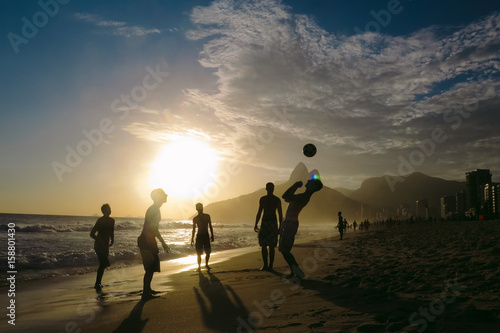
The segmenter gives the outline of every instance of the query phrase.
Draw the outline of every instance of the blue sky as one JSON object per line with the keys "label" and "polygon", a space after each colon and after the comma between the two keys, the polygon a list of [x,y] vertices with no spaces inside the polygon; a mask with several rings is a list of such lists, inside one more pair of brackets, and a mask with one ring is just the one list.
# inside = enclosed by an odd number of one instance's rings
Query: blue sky
{"label": "blue sky", "polygon": [[[109,201],[119,215],[141,215],[148,202],[150,164],[167,144],[184,136],[203,141],[218,153],[220,174],[232,163],[242,171],[203,198],[206,203],[247,193],[263,186],[268,181],[285,180],[298,162],[319,170],[326,185],[358,188],[364,179],[385,174],[399,175],[404,171],[419,171],[442,178],[463,180],[465,172],[478,168],[491,168],[495,179],[499,172],[499,96],[500,4],[496,1],[342,1],[324,0],[302,1],[60,1],[2,1],[1,17],[3,41],[0,45],[0,117],[0,153],[2,157],[0,187],[0,212],[76,214],[94,214],[102,202]],[[66,160],[68,146],[74,149],[86,138],[82,131],[98,130],[102,119],[109,119],[112,128],[77,166],[68,167]],[[301,147],[309,141],[318,145],[318,155],[309,159],[301,155]],[[123,95],[147,91],[147,96],[129,105],[122,101],[112,104]],[[32,24],[39,19],[36,35],[26,36],[25,20]],[[72,172],[55,171],[54,164],[67,166]],[[171,208],[172,218],[187,214]],[[40,3],[47,4],[51,15],[45,14]],[[155,81],[150,71],[162,73]],[[171,205],[181,204],[173,195]]]}

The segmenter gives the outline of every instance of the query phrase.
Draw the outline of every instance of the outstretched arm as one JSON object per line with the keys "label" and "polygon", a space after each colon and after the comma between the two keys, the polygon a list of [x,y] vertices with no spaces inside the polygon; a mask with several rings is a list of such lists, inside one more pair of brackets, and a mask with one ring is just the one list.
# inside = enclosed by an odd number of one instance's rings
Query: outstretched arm
{"label": "outstretched arm", "polygon": [[295,191],[303,185],[302,181],[299,181],[295,183],[283,194],[282,198],[287,202],[290,202],[292,199],[294,195]]}
{"label": "outstretched arm", "polygon": [[164,250],[168,253],[169,252],[169,248],[167,244],[166,244],[159,231],[158,229],[156,232],[156,236],[160,241]]}

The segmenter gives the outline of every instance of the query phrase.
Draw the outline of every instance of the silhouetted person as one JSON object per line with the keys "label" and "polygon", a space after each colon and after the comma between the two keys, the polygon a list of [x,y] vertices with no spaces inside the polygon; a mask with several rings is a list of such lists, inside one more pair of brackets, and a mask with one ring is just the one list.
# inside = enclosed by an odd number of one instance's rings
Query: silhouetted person
{"label": "silhouetted person", "polygon": [[297,232],[299,223],[298,216],[300,212],[308,203],[313,193],[320,190],[323,186],[323,185],[319,179],[308,180],[305,186],[307,190],[303,193],[299,194],[295,194],[295,192],[298,188],[302,187],[303,183],[299,181],[294,184],[283,194],[282,198],[289,203],[284,220],[281,228],[279,244],[279,250],[288,264],[291,270],[291,272],[288,278],[295,276],[301,279],[304,278],[304,274],[300,268],[291,252],[294,242],[295,236]]}
{"label": "silhouetted person", "polygon": [[354,219],[353,226],[353,230],[356,231],[357,223]]}
{"label": "silhouetted person", "polygon": [[[275,254],[275,248],[278,242],[278,234],[281,227],[281,222],[283,218],[282,211],[281,200],[273,194],[274,190],[274,184],[270,182],[266,184],[267,195],[260,198],[258,212],[256,218],[254,230],[259,233],[258,236],[259,244],[262,248],[261,250],[264,266],[260,269],[272,271]],[[259,231],[258,224],[261,217],[263,212],[261,227]],[[276,218],[276,211],[278,211],[278,220]],[[269,253],[269,263],[268,260],[268,254]],[[269,247],[269,252],[266,248]],[[278,225],[278,221],[279,219],[279,228]]]}
{"label": "silhouetted person", "polygon": [[109,254],[109,247],[113,245],[114,241],[114,230],[115,220],[110,217],[111,211],[109,204],[104,204],[101,208],[103,216],[98,219],[95,224],[90,233],[90,237],[94,239],[94,248],[99,260],[99,266],[97,272],[96,281],[94,287],[98,293],[102,290],[102,283],[101,285],[102,278],[105,268],[111,266],[108,258]]}
{"label": "silhouetted person", "polygon": [[340,234],[340,240],[344,239],[343,238],[344,228],[344,222],[341,211],[339,211],[338,214],[338,222],[337,227]]}
{"label": "silhouetted person", "polygon": [[[203,212],[203,204],[197,203],[195,207],[198,212],[198,215],[194,217],[193,222],[192,236],[191,241],[191,245],[193,245],[196,228],[198,225],[198,231],[196,235],[196,239],[195,246],[197,254],[198,269],[201,270],[201,256],[204,251],[205,253],[205,266],[207,270],[210,270],[210,266],[208,264],[211,252],[211,244],[214,240],[213,230],[210,215]],[[209,237],[208,229],[210,229],[211,236]]]}
{"label": "silhouetted person", "polygon": [[151,289],[151,283],[154,272],[160,272],[159,250],[157,245],[156,238],[160,241],[165,251],[169,253],[169,248],[163,239],[159,231],[159,223],[161,219],[160,207],[167,201],[167,194],[161,189],[156,189],[151,192],[151,198],[154,203],[146,211],[144,224],[142,232],[138,238],[138,243],[145,271],[143,283],[143,290],[142,299],[148,299],[153,297],[152,295],[157,292]]}

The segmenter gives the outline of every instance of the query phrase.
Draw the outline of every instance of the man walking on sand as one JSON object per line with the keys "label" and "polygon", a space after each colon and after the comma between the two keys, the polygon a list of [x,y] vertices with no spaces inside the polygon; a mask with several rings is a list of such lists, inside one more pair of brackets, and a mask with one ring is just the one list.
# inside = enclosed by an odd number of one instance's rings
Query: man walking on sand
{"label": "man walking on sand", "polygon": [[101,208],[103,215],[96,222],[90,233],[90,237],[95,240],[94,247],[96,253],[99,260],[99,266],[97,272],[96,281],[94,287],[99,294],[102,290],[102,286],[101,282],[105,268],[111,266],[108,258],[109,254],[109,247],[113,245],[114,241],[114,230],[115,220],[110,217],[111,211],[109,204],[104,204]]}
{"label": "man walking on sand", "polygon": [[297,232],[299,223],[298,216],[300,212],[307,204],[314,193],[320,190],[323,186],[322,182],[318,179],[312,179],[305,184],[306,190],[304,193],[294,194],[298,188],[302,187],[303,183],[299,181],[294,184],[283,194],[282,198],[289,203],[280,233],[279,250],[290,267],[291,272],[286,278],[291,278],[296,275],[299,279],[303,279],[305,275],[299,267],[294,257],[291,252],[294,242],[295,236]]}
{"label": "man walking on sand", "polygon": [[[281,227],[281,222],[283,218],[282,211],[281,200],[273,194],[274,190],[274,184],[270,182],[266,184],[267,195],[260,198],[259,203],[259,207],[255,222],[254,231],[259,233],[258,236],[259,244],[262,248],[261,250],[264,266],[260,269],[263,271],[267,270],[272,272],[275,253],[275,248],[278,242],[278,234]],[[263,213],[262,221],[260,230],[259,231],[258,224],[262,214]],[[278,211],[278,220],[276,218],[276,211]],[[268,260],[268,254],[269,253],[269,263]],[[266,248],[269,247],[269,252]],[[278,226],[278,222],[279,220],[279,228]]]}
{"label": "man walking on sand", "polygon": [[[203,203],[197,203],[195,207],[198,212],[198,215],[194,217],[193,222],[192,236],[191,241],[191,245],[193,245],[196,226],[198,226],[198,232],[196,238],[195,246],[197,254],[198,270],[202,269],[201,268],[201,256],[204,251],[205,253],[205,260],[206,264],[205,266],[207,270],[211,269],[208,264],[211,252],[211,244],[214,240],[213,228],[212,227],[210,215],[203,213]],[[211,237],[209,238],[208,228],[210,231]]]}
{"label": "man walking on sand", "polygon": [[143,229],[138,239],[138,247],[139,247],[145,271],[143,282],[143,290],[142,299],[145,300],[153,298],[153,294],[158,293],[150,288],[154,272],[160,272],[160,268],[159,251],[156,239],[160,240],[164,250],[168,253],[169,249],[162,237],[159,231],[159,223],[161,219],[160,207],[167,201],[167,194],[161,189],[156,189],[151,192],[151,198],[154,203],[146,211]]}

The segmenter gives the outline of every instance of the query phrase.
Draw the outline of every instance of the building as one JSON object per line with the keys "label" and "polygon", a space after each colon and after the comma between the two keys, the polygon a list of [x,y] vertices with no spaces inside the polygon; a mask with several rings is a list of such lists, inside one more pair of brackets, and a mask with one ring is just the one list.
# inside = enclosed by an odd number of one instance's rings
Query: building
{"label": "building", "polygon": [[484,202],[482,206],[482,209],[486,217],[486,218],[490,219],[498,217],[500,212],[498,211],[500,207],[497,205],[499,204],[498,197],[500,189],[500,184],[493,183],[489,183],[482,186],[483,192]]}
{"label": "building", "polygon": [[396,213],[396,217],[402,219],[407,219],[411,216],[410,211],[410,205],[408,204],[400,204],[399,208],[397,208]]}
{"label": "building", "polygon": [[477,169],[476,171],[466,172],[466,211],[469,216],[474,217],[478,216],[481,213],[482,201],[484,201],[484,189],[482,192],[480,187],[486,184],[491,183],[492,176],[489,169]]}
{"label": "building", "polygon": [[461,218],[465,216],[466,214],[466,191],[463,190],[457,193],[456,194],[456,212],[457,216]]}
{"label": "building", "polygon": [[445,196],[441,198],[441,216],[443,219],[447,219],[453,217],[456,213],[456,196]]}
{"label": "building", "polygon": [[429,218],[429,213],[428,200],[424,198],[416,201],[416,218],[430,219]]}
{"label": "building", "polygon": [[500,184],[496,184],[495,187],[494,197],[493,202],[493,206],[494,218],[500,218]]}

